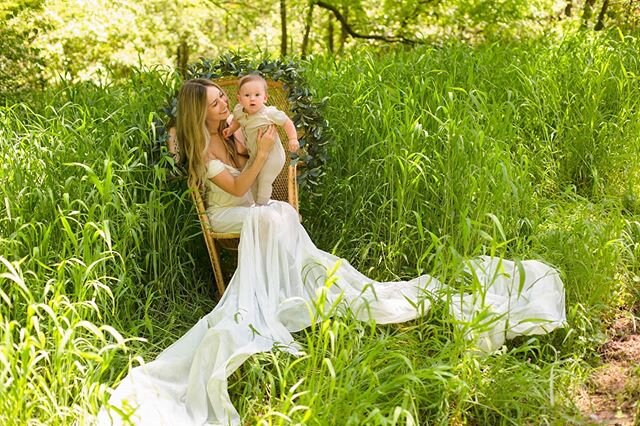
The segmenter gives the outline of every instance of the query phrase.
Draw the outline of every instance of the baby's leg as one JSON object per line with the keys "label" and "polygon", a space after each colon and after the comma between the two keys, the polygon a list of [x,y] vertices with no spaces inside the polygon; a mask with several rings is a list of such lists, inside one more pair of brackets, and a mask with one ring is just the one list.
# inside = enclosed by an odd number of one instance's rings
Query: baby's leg
{"label": "baby's leg", "polygon": [[257,178],[255,183],[256,189],[254,193],[254,197],[256,204],[262,205],[267,204],[271,198],[273,187],[273,183],[284,166],[284,151],[281,156],[274,149],[270,154],[261,171]]}
{"label": "baby's leg", "polygon": [[265,165],[255,181],[256,188],[254,197],[256,204],[263,205],[267,204],[271,197],[273,188],[273,183],[275,179],[279,173],[279,169],[276,173],[274,170],[267,170],[267,166]]}
{"label": "baby's leg", "polygon": [[258,182],[259,174],[258,176],[252,185],[250,191],[251,189],[251,194],[254,200],[256,200],[257,195],[258,191]]}

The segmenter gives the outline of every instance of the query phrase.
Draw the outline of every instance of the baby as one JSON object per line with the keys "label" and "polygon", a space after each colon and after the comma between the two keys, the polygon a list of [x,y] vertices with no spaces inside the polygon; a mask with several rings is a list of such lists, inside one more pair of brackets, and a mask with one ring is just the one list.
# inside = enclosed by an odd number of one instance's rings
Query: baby
{"label": "baby", "polygon": [[[287,134],[289,149],[292,152],[298,151],[299,147],[295,126],[290,118],[283,112],[272,106],[265,105],[268,98],[266,80],[257,74],[251,74],[240,78],[237,95],[238,103],[233,111],[233,118],[229,126],[223,131],[223,135],[227,138],[240,128],[242,129],[250,158],[254,157],[257,152],[257,137],[259,129],[274,124],[282,127]],[[285,161],[285,152],[278,137],[252,189],[255,202],[261,205],[266,204],[271,197],[273,182],[283,168]]]}

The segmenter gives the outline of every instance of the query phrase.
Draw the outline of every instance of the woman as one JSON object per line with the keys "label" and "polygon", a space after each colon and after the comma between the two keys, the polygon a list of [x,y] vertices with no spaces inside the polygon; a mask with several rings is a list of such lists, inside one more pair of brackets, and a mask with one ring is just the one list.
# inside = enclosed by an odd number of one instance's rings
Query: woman
{"label": "woman", "polygon": [[306,327],[333,306],[348,307],[358,319],[368,320],[372,318],[379,323],[402,322],[415,318],[429,308],[429,299],[446,295],[452,314],[462,321],[470,321],[480,309],[489,309],[491,322],[482,331],[471,335],[477,348],[490,351],[500,347],[506,338],[524,334],[542,334],[562,326],[565,320],[563,285],[555,270],[537,261],[512,262],[486,257],[469,262],[469,268],[486,286],[481,295],[459,294],[427,275],[405,282],[382,283],[373,281],[360,273],[343,260],[316,248],[299,222],[297,212],[286,203],[273,201],[264,206],[253,205],[249,190],[261,168],[274,140],[274,129],[259,135],[259,153],[247,164],[242,144],[235,140],[224,140],[221,135],[229,116],[229,107],[225,93],[209,80],[185,81],[178,98],[177,136],[181,155],[185,155],[190,178],[206,183],[208,211],[213,227],[222,232],[241,231],[237,269],[218,305],[186,334],[149,364],[133,369],[119,385],[98,418],[100,424],[119,424],[123,411],[136,424],[169,425],[239,424],[241,420],[229,398],[226,378],[252,354],[277,348],[296,354],[298,349],[290,333]]}
{"label": "woman", "polygon": [[275,127],[271,126],[264,135],[261,129],[258,133],[258,152],[251,164],[240,173],[247,161],[247,150],[239,132],[231,139],[224,139],[223,131],[228,125],[230,111],[227,96],[219,86],[206,79],[196,79],[185,82],[179,93],[176,133],[180,152],[185,156],[189,178],[199,184],[205,181],[207,188],[207,204],[212,225],[218,232],[236,232],[240,230],[244,208],[254,204],[249,190],[265,163],[277,137]]}

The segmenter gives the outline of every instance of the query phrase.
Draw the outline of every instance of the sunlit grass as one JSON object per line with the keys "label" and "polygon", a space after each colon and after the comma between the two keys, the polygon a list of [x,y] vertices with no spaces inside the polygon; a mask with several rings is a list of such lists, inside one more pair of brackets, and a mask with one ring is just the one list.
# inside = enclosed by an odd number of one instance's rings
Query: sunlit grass
{"label": "sunlit grass", "polygon": [[[321,195],[312,199],[304,216],[317,218],[307,224],[315,240],[352,260],[357,267],[378,278],[407,277],[423,271],[453,279],[457,256],[496,254],[514,258],[541,258],[559,268],[567,287],[569,327],[551,338],[559,354],[535,375],[506,375],[485,365],[494,387],[505,392],[505,399],[468,406],[448,419],[473,419],[481,424],[509,423],[508,418],[521,425],[528,418],[536,425],[538,412],[551,423],[572,423],[571,402],[559,391],[551,398],[548,381],[557,379],[559,384],[581,376],[579,358],[595,359],[594,348],[604,341],[603,327],[617,307],[638,305],[637,209],[640,99],[640,70],[634,38],[570,37],[558,46],[540,40],[469,47],[460,44],[416,52],[356,53],[346,61],[334,62],[317,58],[308,74],[321,96],[329,98],[326,114],[332,125],[334,141]],[[541,399],[531,406],[520,400],[515,414],[509,406],[525,382],[530,393],[540,393]],[[525,373],[532,366],[516,362],[513,367]],[[479,390],[470,394],[481,400]]]}
{"label": "sunlit grass", "polygon": [[[0,419],[3,424],[27,424],[31,419],[62,424],[91,419],[105,397],[105,387],[125,373],[130,358],[146,353],[151,357],[188,328],[188,324],[212,307],[208,275],[194,275],[194,264],[199,262],[197,224],[179,185],[174,189],[166,180],[166,168],[149,160],[153,142],[149,122],[166,93],[160,73],[135,75],[136,81],[110,87],[72,86],[52,93],[28,106],[22,103],[0,110],[1,159],[0,192],[3,213],[0,222],[1,279],[0,342]],[[141,336],[152,339],[151,344],[138,345]],[[140,92],[140,84],[151,85]]]}
{"label": "sunlit grass", "polygon": [[[326,318],[296,335],[306,355],[296,358],[278,351],[252,357],[230,380],[231,398],[251,424],[579,424],[570,385],[584,376],[603,337],[603,328],[615,309],[637,303],[640,278],[639,172],[636,161],[640,152],[640,66],[636,40],[575,35],[556,47],[540,40],[472,47],[454,45],[410,51],[360,52],[338,62],[318,57],[306,65],[306,76],[319,97],[329,97],[325,115],[331,126],[330,156],[321,185],[301,195],[304,223],[320,247],[338,254],[375,279],[385,280],[431,273],[451,285],[463,285],[463,259],[480,254],[542,259],[559,268],[567,288],[569,326],[548,336],[519,339],[488,358],[475,354],[449,314],[446,303],[435,303],[425,317],[405,324],[381,326],[359,322],[350,316]],[[209,262],[184,182],[168,178],[167,164],[155,152],[151,122],[177,81],[169,74],[147,70],[110,86],[69,85],[0,109],[0,338],[0,424],[87,424],[131,365],[153,358],[215,305]]]}

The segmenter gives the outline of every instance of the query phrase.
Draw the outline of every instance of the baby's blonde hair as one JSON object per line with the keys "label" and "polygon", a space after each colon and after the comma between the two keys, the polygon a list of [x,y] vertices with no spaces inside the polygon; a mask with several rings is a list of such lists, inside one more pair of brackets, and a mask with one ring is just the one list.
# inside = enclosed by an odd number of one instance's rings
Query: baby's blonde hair
{"label": "baby's blonde hair", "polygon": [[240,79],[238,83],[238,92],[242,87],[242,86],[250,82],[252,82],[257,81],[262,83],[264,87],[266,93],[268,89],[268,86],[266,81],[261,75],[257,74],[253,73],[255,74],[249,74],[242,77]]}

